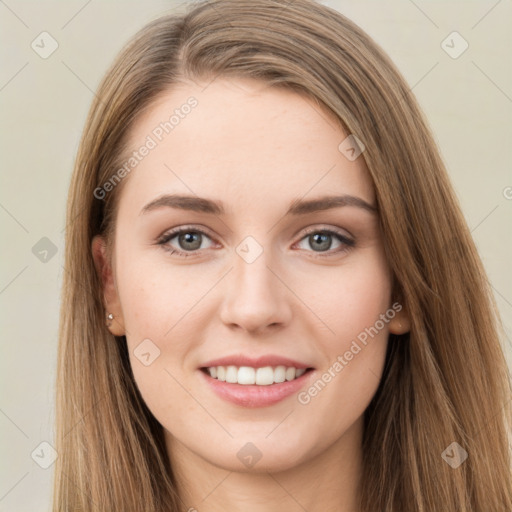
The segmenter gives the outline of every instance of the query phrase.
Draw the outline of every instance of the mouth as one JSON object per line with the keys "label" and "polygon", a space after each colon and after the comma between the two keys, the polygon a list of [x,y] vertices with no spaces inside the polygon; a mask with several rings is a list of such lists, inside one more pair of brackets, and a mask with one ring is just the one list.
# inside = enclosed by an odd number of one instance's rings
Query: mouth
{"label": "mouth", "polygon": [[283,366],[285,365],[257,367],[228,365],[230,366],[219,366],[203,367],[199,369],[208,376],[215,380],[233,384],[259,386],[270,386],[293,381],[314,370],[312,367],[304,368],[296,368],[292,366]]}

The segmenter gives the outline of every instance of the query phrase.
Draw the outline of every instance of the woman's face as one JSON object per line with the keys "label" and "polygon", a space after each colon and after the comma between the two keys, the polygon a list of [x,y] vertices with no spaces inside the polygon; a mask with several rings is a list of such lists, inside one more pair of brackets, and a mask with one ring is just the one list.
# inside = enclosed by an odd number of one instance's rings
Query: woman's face
{"label": "woman's face", "polygon": [[[233,471],[282,470],[306,462],[329,448],[343,451],[349,442],[357,445],[362,427],[362,415],[380,383],[389,331],[399,332],[398,319],[405,325],[403,314],[391,302],[391,275],[385,258],[372,185],[363,159],[326,111],[304,97],[251,80],[217,79],[209,85],[181,84],[159,98],[136,123],[130,137],[130,149],[118,211],[112,274],[104,269],[107,310],[115,315],[112,332],[126,336],[134,377],[147,406],[164,428],[169,454],[192,452],[204,461]],[[225,366],[227,382],[208,376],[204,367]],[[102,265],[102,247],[97,237],[92,245],[96,261]],[[296,381],[291,367],[308,368]]]}

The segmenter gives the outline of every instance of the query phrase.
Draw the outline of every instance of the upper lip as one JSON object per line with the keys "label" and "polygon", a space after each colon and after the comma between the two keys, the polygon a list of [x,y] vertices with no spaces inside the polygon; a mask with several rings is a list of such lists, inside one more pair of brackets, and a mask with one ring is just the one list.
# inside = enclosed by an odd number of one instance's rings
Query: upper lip
{"label": "upper lip", "polygon": [[205,362],[201,367],[204,368],[220,366],[238,366],[236,367],[246,366],[256,368],[269,366],[274,367],[278,366],[293,367],[297,369],[304,369],[311,368],[311,366],[289,358],[271,354],[265,355],[255,358],[253,358],[239,354],[216,359]]}

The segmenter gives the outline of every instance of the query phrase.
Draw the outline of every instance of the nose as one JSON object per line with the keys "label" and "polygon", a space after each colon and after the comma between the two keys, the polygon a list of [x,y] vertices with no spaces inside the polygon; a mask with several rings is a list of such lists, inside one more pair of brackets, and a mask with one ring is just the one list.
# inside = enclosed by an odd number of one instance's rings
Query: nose
{"label": "nose", "polygon": [[229,274],[225,297],[222,303],[220,316],[224,324],[234,329],[241,329],[248,332],[263,332],[270,329],[276,329],[289,323],[292,313],[289,300],[291,293],[278,271],[273,269],[265,251],[254,261],[249,264],[235,252],[234,259],[234,268]]}

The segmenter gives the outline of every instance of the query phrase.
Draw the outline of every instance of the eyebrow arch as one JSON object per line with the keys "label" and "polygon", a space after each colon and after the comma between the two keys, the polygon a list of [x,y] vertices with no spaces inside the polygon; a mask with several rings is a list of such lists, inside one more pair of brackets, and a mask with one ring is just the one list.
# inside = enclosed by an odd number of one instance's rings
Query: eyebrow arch
{"label": "eyebrow arch", "polygon": [[[145,214],[151,211],[162,207],[166,207],[198,212],[216,215],[225,215],[225,210],[221,201],[216,201],[209,199],[192,196],[172,194],[168,194],[159,197],[145,205],[142,209],[139,215]],[[351,206],[363,209],[373,214],[377,214],[377,208],[373,205],[358,197],[350,195],[343,195],[341,196],[325,196],[311,200],[297,200],[293,201],[285,215],[297,216],[330,209],[346,206]]]}

